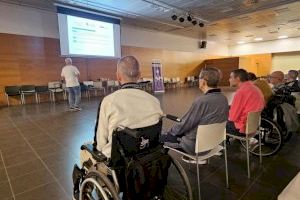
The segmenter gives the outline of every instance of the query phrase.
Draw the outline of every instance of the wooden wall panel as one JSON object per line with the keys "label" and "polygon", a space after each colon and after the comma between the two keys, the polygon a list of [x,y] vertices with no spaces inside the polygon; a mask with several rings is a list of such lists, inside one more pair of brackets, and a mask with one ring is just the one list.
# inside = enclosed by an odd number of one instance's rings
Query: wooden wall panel
{"label": "wooden wall panel", "polygon": [[[61,70],[64,64],[64,58],[60,56],[60,48],[58,39],[36,37],[16,35],[0,33],[0,105],[5,105],[6,101],[4,97],[4,86],[11,85],[33,84],[36,85],[46,85],[50,81],[55,81],[60,80],[60,76]],[[189,52],[167,51],[169,50],[142,48],[126,46],[122,46],[122,55],[133,55],[139,60],[143,77],[152,77],[151,61],[155,58],[160,59],[163,65],[163,75],[166,77],[179,77],[183,80],[187,76],[198,75],[201,63],[206,59],[218,57],[214,56],[204,56],[199,52],[193,53]],[[104,78],[115,79],[116,67],[117,59],[86,58],[73,58],[74,65],[78,67],[81,74],[80,81],[91,80],[96,80],[100,78]]]}
{"label": "wooden wall panel", "polygon": [[223,77],[220,83],[220,85],[227,86],[229,85],[229,77],[232,70],[240,68],[239,67],[239,58],[237,57],[231,57],[233,58],[229,58],[215,59],[207,60],[202,64],[201,68],[204,67],[215,67],[219,68],[222,72],[223,73]]}

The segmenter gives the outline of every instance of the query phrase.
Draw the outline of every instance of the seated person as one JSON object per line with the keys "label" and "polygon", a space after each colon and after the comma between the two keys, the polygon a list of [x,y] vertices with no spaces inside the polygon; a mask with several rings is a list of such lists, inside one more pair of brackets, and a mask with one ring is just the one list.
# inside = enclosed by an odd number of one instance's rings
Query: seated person
{"label": "seated person", "polygon": [[250,81],[252,81],[254,85],[258,87],[261,91],[264,96],[264,99],[266,103],[268,102],[273,94],[271,87],[269,85],[266,80],[262,80],[258,79],[254,73],[249,72],[248,75],[249,82]]}
{"label": "seated person", "polygon": [[198,125],[204,125],[216,123],[221,123],[226,121],[228,116],[228,102],[226,97],[222,94],[220,89],[218,88],[218,84],[220,80],[220,74],[218,69],[214,68],[205,68],[200,72],[199,79],[199,88],[203,91],[204,95],[199,96],[193,103],[189,110],[183,117],[181,122],[176,124],[166,133],[162,134],[161,139],[162,142],[171,147],[179,149],[189,154],[195,154],[195,145]]}
{"label": "seated person", "polygon": [[232,102],[229,112],[229,120],[226,126],[226,132],[232,134],[236,134],[245,133],[246,124],[248,113],[251,112],[262,111],[265,105],[264,97],[261,91],[250,81],[248,81],[248,74],[246,70],[242,69],[237,69],[232,71],[230,75],[229,81],[231,87],[238,87],[238,88]]}
{"label": "seated person", "polygon": [[289,91],[292,92],[300,92],[300,90],[299,81],[297,80],[298,74],[299,73],[295,70],[289,70],[288,74],[287,75],[287,81],[286,85],[289,87]]}
{"label": "seated person", "polygon": [[[133,129],[153,125],[158,123],[163,113],[158,99],[146,92],[140,89],[137,82],[140,77],[140,70],[138,61],[132,56],[125,56],[118,61],[117,68],[117,79],[121,84],[121,89],[105,97],[102,101],[100,108],[98,121],[98,125],[95,138],[96,146],[97,150],[102,152],[107,158],[111,157],[112,134],[114,129],[121,125]],[[81,164],[87,161],[96,163],[89,152],[85,150],[82,150],[80,156]],[[74,197],[79,193],[79,182],[78,185],[74,184]],[[105,166],[99,168],[99,170],[105,174],[107,173]]]}
{"label": "seated person", "polygon": [[281,71],[275,71],[271,73],[271,74],[268,78],[269,82],[274,93],[276,93],[283,84],[284,86],[284,73]]}

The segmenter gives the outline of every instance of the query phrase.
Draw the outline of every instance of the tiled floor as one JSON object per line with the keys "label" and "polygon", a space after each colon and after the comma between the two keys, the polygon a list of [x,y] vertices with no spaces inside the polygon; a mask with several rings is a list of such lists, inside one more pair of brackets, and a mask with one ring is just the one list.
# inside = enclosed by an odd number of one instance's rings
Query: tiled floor
{"label": "tiled floor", "polygon": [[[64,200],[71,199],[72,185],[71,175],[73,164],[79,160],[79,149],[83,142],[92,140],[94,124],[99,100],[95,99],[89,101],[83,100],[83,110],[79,112],[66,112],[67,105],[65,101],[54,104],[44,103],[36,105],[16,106],[0,108],[0,200]],[[245,152],[237,142],[228,146],[230,190],[225,188],[225,177],[223,157],[217,157],[211,160],[210,164],[201,166],[200,170],[201,176],[201,187],[203,198],[211,200],[227,199],[232,200],[236,199],[255,200],[275,199],[282,190],[300,169],[300,134],[292,136],[291,141],[287,143],[277,155],[263,159],[263,165],[259,166],[257,157],[251,157],[251,164],[252,178],[248,180],[246,174],[246,161]],[[189,89],[172,90],[158,96],[162,103],[163,110],[167,113],[182,116],[189,107],[194,99],[199,93],[198,88],[187,88]],[[184,165],[193,184],[196,194],[196,167]],[[164,130],[174,123],[167,120],[164,124]],[[227,90],[226,94],[230,99],[233,94]]]}

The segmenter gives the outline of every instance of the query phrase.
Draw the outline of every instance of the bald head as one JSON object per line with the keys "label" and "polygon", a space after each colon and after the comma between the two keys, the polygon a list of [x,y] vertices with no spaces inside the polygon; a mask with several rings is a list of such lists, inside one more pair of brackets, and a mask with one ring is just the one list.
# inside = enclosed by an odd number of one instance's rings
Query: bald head
{"label": "bald head", "polygon": [[136,58],[132,56],[124,56],[126,57],[122,57],[118,62],[117,67],[117,77],[118,79],[121,83],[122,84],[129,82],[137,82],[140,77],[140,69],[139,64]]}
{"label": "bald head", "polygon": [[283,83],[284,79],[284,73],[281,71],[274,71],[274,73],[273,71],[269,77],[270,83],[276,86],[277,85]]}
{"label": "bald head", "polygon": [[72,59],[70,58],[66,58],[65,61],[66,65],[72,65]]}
{"label": "bald head", "polygon": [[287,80],[288,82],[295,81],[297,79],[298,75],[298,71],[296,70],[289,70],[287,76]]}

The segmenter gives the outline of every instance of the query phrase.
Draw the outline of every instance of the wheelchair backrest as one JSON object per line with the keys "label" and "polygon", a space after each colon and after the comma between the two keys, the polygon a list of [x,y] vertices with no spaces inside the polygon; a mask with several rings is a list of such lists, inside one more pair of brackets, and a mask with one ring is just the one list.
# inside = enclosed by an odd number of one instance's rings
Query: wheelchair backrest
{"label": "wheelchair backrest", "polygon": [[116,167],[125,166],[126,160],[131,158],[141,156],[144,154],[146,154],[152,150],[157,148],[160,144],[159,139],[161,133],[162,125],[161,119],[157,124],[146,127],[134,129],[115,129],[113,133],[112,140],[112,145],[110,165],[112,167]]}

